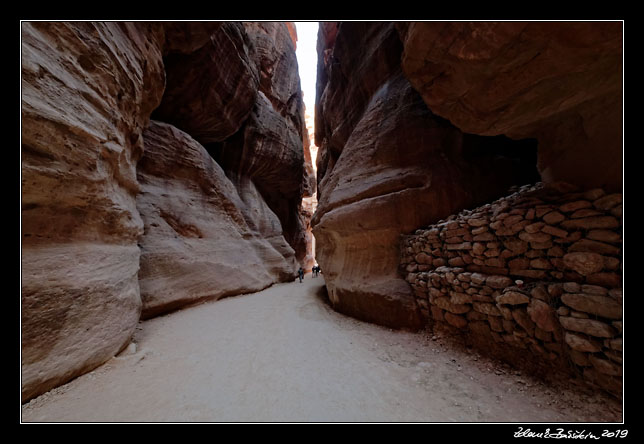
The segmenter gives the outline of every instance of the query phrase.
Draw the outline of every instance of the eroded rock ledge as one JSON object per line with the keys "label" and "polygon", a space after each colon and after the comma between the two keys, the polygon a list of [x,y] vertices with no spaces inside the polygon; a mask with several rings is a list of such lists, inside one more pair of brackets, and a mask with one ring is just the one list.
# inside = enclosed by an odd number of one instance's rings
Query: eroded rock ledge
{"label": "eroded rock ledge", "polygon": [[473,210],[466,210],[402,238],[401,269],[413,290],[425,323],[431,328],[447,330],[464,338],[476,346],[518,366],[530,368],[544,374],[556,370],[578,376],[621,397],[622,355],[622,194],[605,194],[602,189],[564,193],[553,187],[540,185],[522,188],[516,193]]}
{"label": "eroded rock ledge", "polygon": [[483,135],[506,135],[512,138],[537,138],[539,143],[538,169],[544,182],[563,181],[587,188],[601,187],[612,192],[622,192],[622,129],[623,23],[619,21],[600,22],[397,22],[403,44],[402,67],[407,78],[433,112],[447,119],[465,132]]}

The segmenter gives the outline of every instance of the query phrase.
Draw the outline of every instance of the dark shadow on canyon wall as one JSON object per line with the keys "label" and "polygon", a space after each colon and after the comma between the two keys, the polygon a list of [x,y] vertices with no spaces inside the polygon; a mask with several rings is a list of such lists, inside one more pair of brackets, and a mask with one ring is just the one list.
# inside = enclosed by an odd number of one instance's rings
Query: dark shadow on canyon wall
{"label": "dark shadow on canyon wall", "polygon": [[537,166],[538,141],[534,138],[514,140],[503,135],[495,136],[481,136],[470,134],[464,134],[463,147],[463,156],[466,161],[476,165],[484,172],[488,172],[492,175],[497,175],[501,172],[512,171],[511,177],[515,180],[512,185],[522,185],[534,183],[541,179]]}

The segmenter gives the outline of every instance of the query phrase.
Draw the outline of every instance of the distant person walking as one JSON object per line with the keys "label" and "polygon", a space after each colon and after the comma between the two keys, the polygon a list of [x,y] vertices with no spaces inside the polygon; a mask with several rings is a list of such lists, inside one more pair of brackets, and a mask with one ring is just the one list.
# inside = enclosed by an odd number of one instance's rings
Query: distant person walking
{"label": "distant person walking", "polygon": [[298,275],[300,283],[302,283],[302,282],[304,275],[304,270],[300,267],[298,271]]}

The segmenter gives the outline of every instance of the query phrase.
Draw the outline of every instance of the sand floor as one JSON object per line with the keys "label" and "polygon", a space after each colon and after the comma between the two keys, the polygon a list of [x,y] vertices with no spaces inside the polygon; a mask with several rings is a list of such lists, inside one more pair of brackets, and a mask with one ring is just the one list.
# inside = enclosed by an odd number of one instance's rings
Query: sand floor
{"label": "sand floor", "polygon": [[621,422],[621,404],[599,393],[549,386],[471,351],[451,347],[448,341],[430,334],[394,331],[346,317],[331,310],[323,298],[323,277],[313,278],[308,274],[303,282],[279,284],[260,292],[202,304],[140,323],[134,338],[136,353],[123,353],[97,369],[22,405],[22,422],[425,422],[517,422],[521,423],[596,422]]}

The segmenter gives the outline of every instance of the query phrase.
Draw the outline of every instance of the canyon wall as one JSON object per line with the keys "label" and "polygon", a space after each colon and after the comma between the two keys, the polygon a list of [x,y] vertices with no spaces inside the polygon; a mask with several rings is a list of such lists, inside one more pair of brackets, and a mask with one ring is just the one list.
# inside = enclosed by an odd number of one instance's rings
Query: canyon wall
{"label": "canyon wall", "polygon": [[558,370],[580,377],[621,397],[622,355],[622,194],[605,194],[601,188],[582,192],[562,192],[553,186],[524,186],[516,193],[480,207],[464,211],[403,237],[400,268],[414,291],[424,320],[435,331],[442,329],[464,337],[466,341],[515,365],[545,374]]}
{"label": "canyon wall", "polygon": [[137,273],[140,253],[136,243],[144,227],[136,205],[139,186],[136,177],[136,165],[143,151],[143,133],[151,112],[160,103],[165,80],[162,57],[163,29],[159,24],[89,23],[22,23],[22,392],[24,401],[99,365],[119,351],[129,340],[139,319],[141,304]]}
{"label": "canyon wall", "polygon": [[[318,36],[318,72],[315,139],[318,146],[318,208],[312,220],[318,261],[323,269],[331,303],[338,310],[364,320],[402,328],[447,327],[515,363],[523,348],[530,351],[535,368],[565,370],[579,375],[614,393],[621,393],[621,328],[622,58],[622,24],[618,22],[571,23],[455,22],[390,23],[322,22]],[[491,204],[512,186],[542,182],[546,191],[533,189]]]}
{"label": "canyon wall", "polygon": [[141,268],[139,274],[144,318],[203,300],[260,290],[276,282],[290,280],[306,255],[306,220],[300,220],[301,197],[310,194],[311,179],[305,169],[304,142],[308,137],[303,121],[304,111],[292,37],[285,23],[242,23],[222,22],[210,31],[211,38],[202,46],[195,45],[180,52],[173,50],[164,59],[168,80],[164,97],[152,117],[157,120],[145,133],[146,149],[138,171],[142,189],[137,202],[145,224],[141,241]]}
{"label": "canyon wall", "polygon": [[321,24],[318,43],[318,98],[316,106],[316,143],[320,148],[318,155],[318,207],[312,221],[316,244],[316,256],[324,273],[330,300],[337,310],[362,319],[393,327],[420,328],[422,324],[420,313],[409,286],[397,272],[399,257],[399,235],[447,216],[462,208],[500,196],[509,186],[522,180],[526,169],[521,159],[508,157],[481,147],[487,143],[477,136],[466,135],[447,121],[433,114],[406,78],[400,64],[403,48],[397,29],[392,23],[352,23]]}
{"label": "canyon wall", "polygon": [[[127,345],[142,313],[145,318],[195,302],[261,289],[275,282],[294,278],[298,257],[306,257],[306,222],[301,215],[301,196],[314,193],[303,156],[303,109],[294,52],[294,34],[285,23],[174,22],[156,23],[24,22],[22,26],[22,394],[24,402],[103,363]],[[236,154],[222,156],[223,146]],[[271,165],[268,171],[260,166],[264,161]]]}
{"label": "canyon wall", "polygon": [[237,133],[220,143],[208,144],[208,140],[202,141],[217,161],[232,176],[251,177],[272,211],[278,216],[286,239],[295,251],[299,261],[306,257],[306,227],[300,219],[301,198],[310,196],[316,187],[310,169],[306,167],[306,159],[303,148],[308,148],[308,137],[304,116],[304,107],[297,68],[294,41],[285,23],[260,22],[243,24],[247,36],[252,42],[250,57],[257,69],[259,80],[257,95],[245,124]]}
{"label": "canyon wall", "polygon": [[304,156],[304,163],[305,169],[304,173],[308,181],[306,185],[300,207],[299,214],[300,224],[304,229],[304,242],[306,246],[305,250],[297,253],[298,262],[302,265],[303,269],[308,272],[312,270],[313,266],[316,265],[315,252],[315,239],[312,232],[311,221],[317,205],[317,186],[315,170],[313,166],[312,156],[312,151],[317,155],[317,147],[311,147],[311,138],[313,135],[308,131],[308,127],[305,125]]}
{"label": "canyon wall", "polygon": [[143,305],[142,318],[146,318],[206,299],[214,299],[230,295],[258,291],[278,281],[291,280],[296,266],[294,252],[284,239],[279,221],[263,200],[250,178],[240,178],[233,183],[202,145],[180,130],[168,124],[153,121],[144,133],[145,151],[138,167],[138,175],[141,191],[137,198],[137,205],[144,222],[144,233],[139,242],[141,249],[139,277]]}

